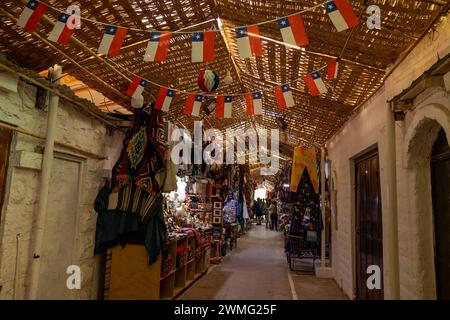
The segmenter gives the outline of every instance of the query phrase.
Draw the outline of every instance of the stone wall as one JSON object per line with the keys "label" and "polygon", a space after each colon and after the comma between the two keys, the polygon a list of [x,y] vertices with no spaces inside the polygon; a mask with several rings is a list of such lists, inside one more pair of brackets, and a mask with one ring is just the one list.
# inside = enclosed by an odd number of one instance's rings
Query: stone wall
{"label": "stone wall", "polygon": [[[439,24],[435,33],[425,36],[415,48],[401,63],[386,80],[383,87],[369,100],[359,110],[327,144],[328,151],[337,192],[337,213],[338,227],[337,231],[335,214],[332,220],[332,249],[333,272],[337,283],[349,297],[354,297],[355,277],[355,227],[354,164],[353,159],[372,146],[378,146],[380,171],[383,230],[386,230],[387,201],[386,168],[387,154],[386,134],[388,101],[406,89],[436,62],[450,53],[450,16],[446,16]],[[424,109],[436,103],[450,111],[449,95],[443,88],[435,88],[423,93],[415,99],[415,110],[408,113],[404,121],[396,122],[397,198],[399,242],[400,295],[401,299],[411,299],[432,298],[433,280],[424,269],[427,264],[419,263],[418,260],[430,260],[430,257],[418,252],[420,246],[414,232],[417,228],[411,218],[413,198],[417,195],[417,190],[411,190],[408,180],[407,160],[408,154],[406,132],[418,122],[413,120],[417,113],[427,113]],[[386,264],[386,243],[384,242],[383,258]],[[385,298],[389,298],[389,293],[385,293]],[[450,121],[450,117],[441,121]]]}
{"label": "stone wall", "polygon": [[[60,98],[55,141],[79,148],[96,155],[108,157],[107,160],[94,159],[81,153],[55,146],[55,151],[62,155],[76,158],[82,165],[83,170],[80,177],[73,177],[81,186],[81,193],[76,200],[78,204],[74,210],[77,222],[73,227],[76,233],[73,257],[73,264],[81,266],[82,276],[81,290],[68,291],[58,298],[65,299],[97,299],[99,268],[99,259],[93,255],[96,223],[96,214],[93,208],[93,203],[99,188],[103,185],[105,172],[110,169],[120,150],[123,137],[122,133],[108,129],[99,121],[80,111],[78,107]],[[37,147],[44,145],[43,141],[15,132],[11,146],[4,202],[0,215],[0,299],[22,299],[27,297],[30,266],[30,260],[33,254],[33,245],[32,241],[33,221],[37,211],[40,185],[40,170],[42,158],[42,149]],[[15,75],[2,73],[0,80],[0,120],[41,136],[45,136],[47,112],[35,108],[36,87],[21,81]],[[53,212],[58,203],[49,202],[49,212]],[[48,273],[50,271],[60,275],[67,270],[43,270]],[[53,173],[52,179],[65,178],[64,173],[59,177]],[[61,198],[61,204],[70,199]],[[52,250],[53,246],[48,246],[45,250]],[[5,90],[5,85],[13,90]],[[45,278],[40,281],[45,284]]]}

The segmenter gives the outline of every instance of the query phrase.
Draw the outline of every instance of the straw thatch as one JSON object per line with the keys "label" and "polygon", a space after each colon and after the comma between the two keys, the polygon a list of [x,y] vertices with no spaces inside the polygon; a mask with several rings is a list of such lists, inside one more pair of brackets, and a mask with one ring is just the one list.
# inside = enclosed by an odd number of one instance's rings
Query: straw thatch
{"label": "straw thatch", "polygon": [[[23,66],[39,72],[56,63],[62,63],[64,70],[111,99],[126,106],[130,103],[124,94],[134,73],[161,84],[189,91],[198,91],[196,83],[199,70],[205,68],[216,70],[223,79],[229,69],[235,81],[231,85],[218,87],[217,93],[241,93],[256,89],[270,89],[276,84],[291,83],[297,105],[287,111],[279,112],[273,94],[264,93],[264,115],[250,118],[245,115],[244,101],[241,97],[234,103],[233,118],[217,121],[214,116],[202,116],[208,125],[221,129],[233,126],[276,128],[276,115],[284,115],[289,126],[283,140],[287,145],[310,144],[321,145],[335,133],[355,108],[371,95],[382,83],[385,69],[425,33],[443,10],[448,10],[448,0],[419,1],[407,0],[354,0],[350,1],[356,13],[361,15],[362,24],[351,31],[336,32],[330,20],[320,9],[304,13],[303,18],[311,42],[305,50],[287,49],[282,45],[273,42],[263,41],[265,56],[248,60],[240,60],[232,31],[216,34],[215,62],[211,63],[191,63],[191,35],[174,35],[166,62],[160,63],[149,63],[142,60],[148,34],[129,31],[121,55],[116,58],[98,57],[95,53],[104,31],[103,26],[83,21],[82,30],[77,30],[71,43],[64,47],[44,41],[56,18],[56,12],[51,10],[47,12],[48,19],[40,23],[36,35],[29,34],[14,24],[24,6],[21,0],[5,0],[0,3],[0,47],[3,52]],[[82,0],[74,3],[80,4],[84,17],[123,26],[144,29],[177,30],[219,17],[224,27],[233,27],[255,23],[296,12],[322,2],[317,0],[278,1],[272,0],[126,0],[94,1]],[[352,33],[342,57],[338,82],[330,83],[331,92],[320,98],[311,98],[303,81],[292,82],[317,68],[321,67],[332,57],[340,56],[350,32]],[[367,17],[365,10],[367,4],[376,4],[382,9],[382,30],[370,30],[364,25]],[[189,128],[195,118],[183,115],[184,96],[178,94],[171,107],[170,118]],[[276,23],[260,26],[261,35],[280,41],[281,36]],[[215,20],[189,29],[190,32],[218,26]],[[62,9],[66,8],[72,1],[46,0],[51,4]],[[150,85],[146,93],[147,98],[157,95],[158,88]]]}

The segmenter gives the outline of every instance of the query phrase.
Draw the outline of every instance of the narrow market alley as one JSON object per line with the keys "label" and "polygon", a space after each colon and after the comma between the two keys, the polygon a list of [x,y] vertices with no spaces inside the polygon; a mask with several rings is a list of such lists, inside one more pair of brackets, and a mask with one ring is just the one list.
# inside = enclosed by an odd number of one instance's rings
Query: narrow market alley
{"label": "narrow market alley", "polygon": [[[338,316],[337,308],[350,309],[364,319],[364,310],[354,311],[367,300],[450,300],[450,0],[138,0],[66,1],[48,0],[4,0],[0,2],[0,304],[5,300],[98,300],[100,312],[117,313],[110,301],[147,301],[139,306],[159,320],[214,318],[219,305],[240,306],[239,314],[286,320],[293,312],[304,318],[330,312],[333,318]],[[39,310],[11,304],[13,312],[24,310],[38,314]],[[124,313],[135,308],[118,308]]]}
{"label": "narrow market alley", "polygon": [[345,296],[338,287],[333,279],[320,279],[307,272],[290,272],[284,249],[283,233],[271,231],[263,225],[253,225],[248,234],[238,239],[238,247],[222,259],[222,263],[211,267],[208,273],[179,296],[179,300],[229,300],[233,299],[242,300],[317,300],[345,300]]}

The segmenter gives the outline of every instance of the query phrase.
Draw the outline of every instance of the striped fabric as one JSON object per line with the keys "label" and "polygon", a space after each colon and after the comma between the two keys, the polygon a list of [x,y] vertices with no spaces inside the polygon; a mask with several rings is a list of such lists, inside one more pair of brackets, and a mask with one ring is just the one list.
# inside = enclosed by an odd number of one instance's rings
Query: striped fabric
{"label": "striped fabric", "polygon": [[129,213],[136,214],[140,214],[142,222],[146,222],[151,214],[154,208],[158,205],[161,200],[160,195],[153,195],[148,193],[142,188],[138,187],[134,184],[132,184],[124,187],[118,191],[118,195],[117,204],[116,210]]}

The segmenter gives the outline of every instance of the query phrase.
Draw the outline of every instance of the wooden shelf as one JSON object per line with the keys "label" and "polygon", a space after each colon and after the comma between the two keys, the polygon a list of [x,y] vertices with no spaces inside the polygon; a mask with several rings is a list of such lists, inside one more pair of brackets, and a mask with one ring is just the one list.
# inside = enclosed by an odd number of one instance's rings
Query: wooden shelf
{"label": "wooden shelf", "polygon": [[163,277],[160,278],[160,280],[164,280],[166,278],[170,276],[174,273],[175,273],[176,270],[171,270],[168,274]]}
{"label": "wooden shelf", "polygon": [[[156,262],[149,266],[148,263],[148,255],[143,245],[127,245],[113,248],[112,255],[110,289],[109,293],[110,299],[165,300],[169,300],[174,298],[206,272],[209,266],[209,260],[206,256],[211,253],[208,249],[202,256],[189,260],[186,264],[172,270],[165,276],[161,278],[161,270],[162,260],[160,256]],[[168,243],[168,251],[176,260],[177,248],[180,245],[190,246],[194,250],[197,249],[193,233]]]}

